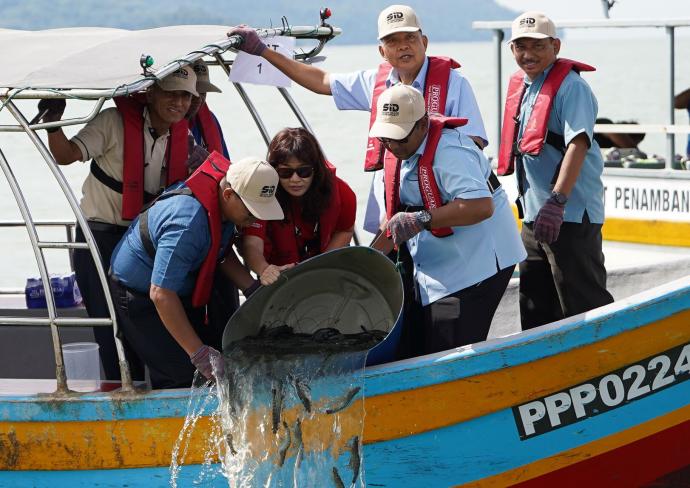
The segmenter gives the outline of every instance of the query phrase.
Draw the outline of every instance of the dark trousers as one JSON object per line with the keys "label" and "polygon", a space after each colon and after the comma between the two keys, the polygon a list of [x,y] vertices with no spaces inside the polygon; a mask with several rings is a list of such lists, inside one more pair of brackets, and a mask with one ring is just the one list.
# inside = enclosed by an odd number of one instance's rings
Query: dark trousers
{"label": "dark trousers", "polygon": [[404,359],[419,356],[425,354],[424,343],[424,319],[423,308],[420,302],[417,287],[413,275],[414,265],[406,244],[401,244],[399,252],[393,251],[388,257],[398,266],[402,281],[404,297],[402,315],[402,323],[398,326],[402,328],[395,359]]}
{"label": "dark trousers", "polygon": [[515,266],[513,265],[499,271],[493,276],[474,285],[458,291],[440,299],[424,307],[424,349],[426,354],[447,350],[453,348],[486,340],[496,310],[512,276]]}
{"label": "dark trousers", "polygon": [[[73,255],[73,259],[76,278],[88,315],[92,318],[110,318],[104,292],[90,251],[82,249],[75,249]],[[95,340],[99,345],[99,351],[106,379],[113,380],[120,380],[119,364],[114,340],[112,326],[95,326],[94,331]],[[99,250],[104,270],[107,276],[112,252],[127,229],[125,227],[89,221],[89,225]],[[75,242],[86,242],[82,229],[77,225]],[[135,365],[131,365],[133,378],[135,371],[144,372]],[[137,374],[136,380],[143,380],[142,374]]]}
{"label": "dark trousers", "polygon": [[584,312],[612,302],[613,298],[606,288],[606,272],[602,249],[601,224],[592,224],[585,213],[582,223],[563,223],[557,240],[551,244],[538,243],[534,238],[533,223],[523,223],[521,235],[523,243],[527,251],[527,257],[520,265],[520,310],[522,329],[526,330]]}
{"label": "dark trousers", "polygon": [[[195,369],[188,355],[169,333],[159,316],[154,304],[146,294],[136,292],[125,287],[111,277],[110,284],[117,312],[119,325],[130,347],[142,362],[148,367],[153,389],[178,388],[191,386]],[[205,324],[206,307],[193,308],[188,297],[182,300],[187,317],[203,343],[221,351],[224,324],[213,323]]]}

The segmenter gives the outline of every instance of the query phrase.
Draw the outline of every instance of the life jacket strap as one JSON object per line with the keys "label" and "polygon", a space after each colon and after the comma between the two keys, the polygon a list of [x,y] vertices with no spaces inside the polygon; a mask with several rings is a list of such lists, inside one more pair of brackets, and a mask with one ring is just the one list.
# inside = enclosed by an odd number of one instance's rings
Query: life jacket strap
{"label": "life jacket strap", "polygon": [[[93,159],[90,164],[90,171],[96,179],[96,180],[117,193],[122,194],[123,192],[123,183],[106,174]],[[144,202],[147,203],[152,201],[158,196],[144,191]]]}
{"label": "life jacket strap", "polygon": [[161,194],[150,202],[142,211],[139,215],[139,222],[138,228],[143,246],[148,255],[151,259],[155,259],[156,248],[152,241],[148,225],[148,211],[156,202],[176,195],[193,195],[192,191],[188,188],[180,188]]}

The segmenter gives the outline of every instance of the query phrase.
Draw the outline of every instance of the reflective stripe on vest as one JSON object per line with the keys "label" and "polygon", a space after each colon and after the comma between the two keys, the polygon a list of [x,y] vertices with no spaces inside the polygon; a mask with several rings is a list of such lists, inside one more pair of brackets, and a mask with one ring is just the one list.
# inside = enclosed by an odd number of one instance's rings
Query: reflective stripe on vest
{"label": "reflective stripe on vest", "polygon": [[[431,116],[429,120],[429,128],[426,145],[423,153],[417,164],[419,190],[423,201],[424,207],[429,210],[438,208],[444,205],[433,171],[433,163],[437,146],[441,137],[443,128],[456,128],[467,124],[467,119],[435,116]],[[387,164],[385,168],[386,209],[388,221],[395,214],[400,205],[399,196],[399,181],[400,165],[397,160],[394,166]],[[437,237],[444,237],[454,234],[450,227],[432,229],[432,234]]]}
{"label": "reflective stripe on vest", "polygon": [[[459,63],[452,59],[446,57],[428,56],[429,60],[425,82],[424,98],[428,113],[444,114],[445,110],[450,74],[450,70],[461,67]],[[385,158],[389,159],[394,162],[396,158],[390,154],[376,138],[368,137],[364,171],[375,171],[383,168]],[[369,128],[374,124],[377,112],[377,101],[381,93],[387,88],[386,83],[392,67],[388,62],[380,64],[376,75],[372,98]]]}
{"label": "reflective stripe on vest", "polygon": [[217,124],[210,110],[205,102],[200,105],[200,106],[195,119],[195,125],[200,129],[202,137],[208,152],[216,151],[223,155],[223,148],[222,137]]}
{"label": "reflective stripe on vest", "polygon": [[568,74],[572,70],[578,73],[582,71],[595,71],[594,67],[583,63],[559,57],[553,65],[538,94],[531,112],[530,117],[526,124],[518,147],[516,147],[517,138],[520,126],[520,112],[522,100],[526,89],[524,81],[525,74],[521,69],[512,75],[509,82],[504,111],[498,160],[498,175],[506,175],[514,173],[514,162],[516,154],[525,154],[536,155],[540,154],[546,140],[548,122],[555,97],[563,81]]}
{"label": "reflective stripe on vest", "polygon": [[[129,96],[114,98],[116,106],[122,117],[124,130],[123,149],[122,204],[121,215],[123,220],[131,220],[137,216],[144,204],[144,121],[143,112],[145,105],[143,98],[139,96]],[[185,163],[188,157],[188,126],[187,119],[171,125],[166,153],[167,167],[167,185],[183,180],[187,177],[188,172]]]}

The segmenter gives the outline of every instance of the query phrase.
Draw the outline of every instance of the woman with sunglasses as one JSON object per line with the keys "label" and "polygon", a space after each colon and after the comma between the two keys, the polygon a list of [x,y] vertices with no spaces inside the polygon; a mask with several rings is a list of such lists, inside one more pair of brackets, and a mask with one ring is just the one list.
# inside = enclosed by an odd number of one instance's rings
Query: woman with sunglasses
{"label": "woman with sunglasses", "polygon": [[327,162],[315,137],[304,128],[285,128],[275,136],[269,146],[267,160],[279,174],[279,186],[276,194],[285,215],[282,221],[259,221],[245,229],[243,243],[245,263],[259,276],[262,285],[269,285],[275,282],[283,271],[308,258],[327,251],[349,245],[353,235],[356,210],[356,196],[346,183],[335,175],[335,168]]}

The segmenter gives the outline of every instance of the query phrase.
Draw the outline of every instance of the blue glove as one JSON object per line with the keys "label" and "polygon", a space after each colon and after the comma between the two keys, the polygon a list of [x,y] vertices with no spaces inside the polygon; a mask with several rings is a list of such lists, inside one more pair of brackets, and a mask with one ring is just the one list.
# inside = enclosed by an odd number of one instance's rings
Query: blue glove
{"label": "blue glove", "polygon": [[557,203],[553,198],[549,198],[544,205],[539,211],[534,223],[534,236],[537,241],[549,244],[555,242],[558,238],[563,219],[565,205]]}

